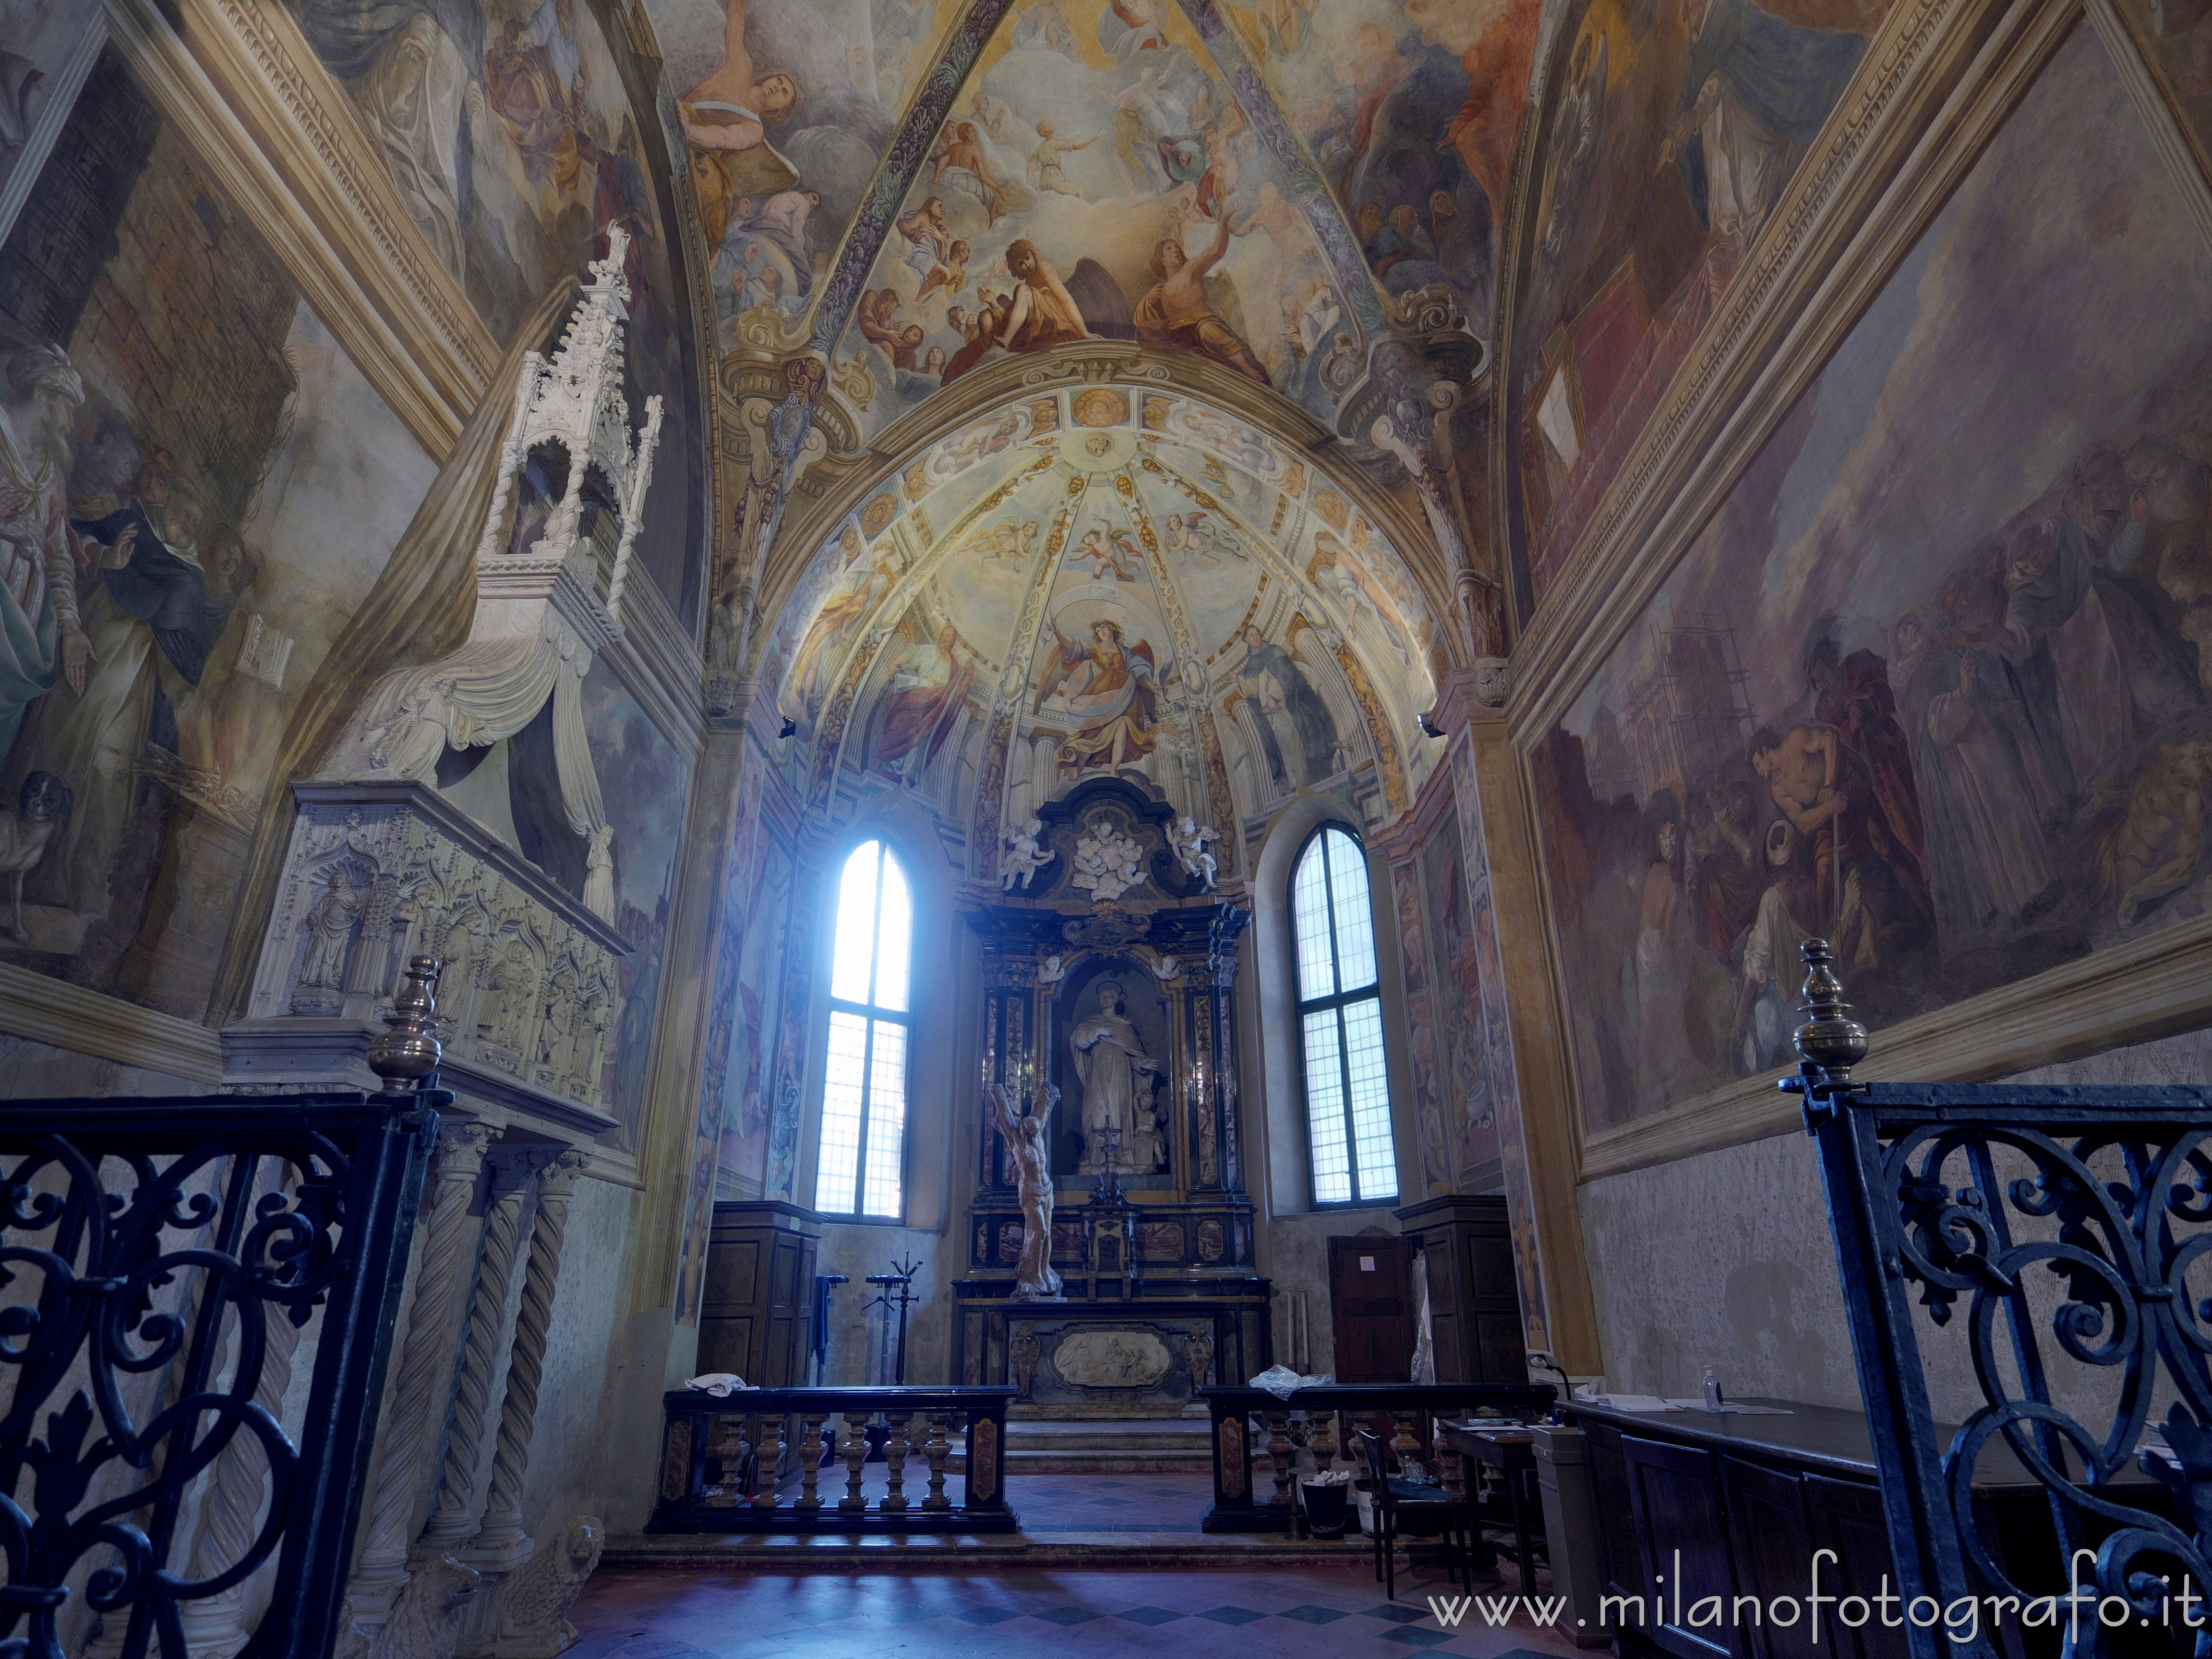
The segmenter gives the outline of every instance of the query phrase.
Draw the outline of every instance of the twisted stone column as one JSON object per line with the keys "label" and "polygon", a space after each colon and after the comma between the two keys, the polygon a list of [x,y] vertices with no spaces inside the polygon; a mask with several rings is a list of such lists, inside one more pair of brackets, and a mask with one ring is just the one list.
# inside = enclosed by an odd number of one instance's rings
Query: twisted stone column
{"label": "twisted stone column", "polygon": [[531,1540],[522,1528],[520,1509],[569,1207],[578,1179],[590,1159],[587,1152],[573,1147],[553,1158],[541,1172],[523,1289],[512,1343],[506,1395],[500,1419],[491,1480],[483,1522],[468,1550],[469,1559],[512,1563],[530,1553]]}
{"label": "twisted stone column", "polygon": [[440,1127],[436,1172],[397,1382],[392,1395],[373,1499],[363,1525],[362,1547],[348,1591],[348,1625],[372,1630],[384,1623],[407,1578],[410,1536],[440,1428],[451,1400],[453,1360],[451,1334],[453,1310],[473,1265],[463,1256],[471,1212],[493,1130],[481,1122],[449,1120]]}
{"label": "twisted stone column", "polygon": [[412,1555],[435,1558],[465,1542],[472,1530],[474,1478],[488,1419],[487,1409],[504,1308],[513,1279],[523,1204],[530,1176],[545,1155],[542,1147],[492,1154],[493,1176],[486,1209],[483,1243],[471,1301],[435,1507]]}
{"label": "twisted stone column", "polygon": [[[188,1574],[194,1580],[205,1580],[222,1573],[247,1554],[258,1536],[261,1507],[269,1489],[269,1466],[258,1439],[241,1428],[218,1456],[203,1504]],[[245,1583],[185,1604],[179,1612],[191,1659],[228,1659],[240,1650],[252,1633],[245,1624]],[[253,1401],[280,1423],[301,1332],[282,1304],[264,1302],[266,1349]],[[120,1632],[127,1620],[112,1620]]]}

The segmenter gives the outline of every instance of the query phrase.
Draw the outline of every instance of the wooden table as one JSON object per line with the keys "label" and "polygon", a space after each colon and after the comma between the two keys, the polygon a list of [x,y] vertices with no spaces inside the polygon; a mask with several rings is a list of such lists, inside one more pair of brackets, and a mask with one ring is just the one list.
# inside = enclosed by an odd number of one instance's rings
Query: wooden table
{"label": "wooden table", "polygon": [[[1532,1589],[1535,1540],[1542,1534],[1533,1430],[1518,1425],[1474,1419],[1438,1419],[1441,1436],[1446,1449],[1499,1470],[1507,1491],[1514,1540],[1513,1554],[1526,1589]],[[1471,1505],[1476,1495],[1469,1490]]]}

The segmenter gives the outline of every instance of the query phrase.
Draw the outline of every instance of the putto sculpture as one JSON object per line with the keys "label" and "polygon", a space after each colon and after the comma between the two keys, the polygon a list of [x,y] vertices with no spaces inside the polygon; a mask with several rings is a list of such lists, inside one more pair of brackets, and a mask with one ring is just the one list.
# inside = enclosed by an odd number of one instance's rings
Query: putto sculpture
{"label": "putto sculpture", "polygon": [[1027,890],[1036,873],[1057,858],[1057,851],[1039,845],[1043,827],[1040,819],[1032,815],[1023,826],[1008,834],[1006,840],[1009,850],[1002,865],[1002,890],[1011,891],[1018,883]]}
{"label": "putto sculpture", "polygon": [[1209,826],[1199,826],[1192,817],[1186,815],[1167,825],[1166,839],[1182,871],[1200,882],[1202,890],[1212,891],[1217,884],[1218,859],[1206,850],[1206,843],[1221,840],[1220,832]]}

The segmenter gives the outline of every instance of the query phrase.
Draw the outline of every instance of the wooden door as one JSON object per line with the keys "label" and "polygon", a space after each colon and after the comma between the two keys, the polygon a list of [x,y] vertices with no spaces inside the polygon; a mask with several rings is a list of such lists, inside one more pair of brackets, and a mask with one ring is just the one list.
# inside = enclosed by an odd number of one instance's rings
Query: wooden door
{"label": "wooden door", "polygon": [[1401,1237],[1376,1234],[1329,1238],[1330,1287],[1335,1352],[1335,1377],[1340,1383],[1401,1382],[1410,1381],[1418,1316],[1412,1290],[1412,1246]]}

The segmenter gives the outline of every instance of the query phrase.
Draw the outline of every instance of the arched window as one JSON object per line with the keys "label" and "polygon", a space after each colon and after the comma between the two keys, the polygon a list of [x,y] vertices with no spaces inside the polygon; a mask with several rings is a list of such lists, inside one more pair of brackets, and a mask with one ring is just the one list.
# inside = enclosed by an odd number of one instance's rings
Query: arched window
{"label": "arched window", "polygon": [[1311,1152],[1312,1200],[1316,1206],[1371,1203],[1396,1198],[1398,1192],[1369,876],[1360,844],[1340,827],[1326,823],[1307,841],[1292,871],[1290,896],[1297,963],[1301,1068]]}
{"label": "arched window", "polygon": [[824,1086],[815,1204],[817,1212],[896,1218],[902,1216],[902,1158],[909,1036],[912,908],[910,889],[898,861],[881,842],[871,841],[854,849],[842,868],[836,919],[830,1022],[823,1059]]}

